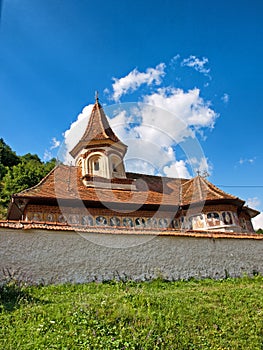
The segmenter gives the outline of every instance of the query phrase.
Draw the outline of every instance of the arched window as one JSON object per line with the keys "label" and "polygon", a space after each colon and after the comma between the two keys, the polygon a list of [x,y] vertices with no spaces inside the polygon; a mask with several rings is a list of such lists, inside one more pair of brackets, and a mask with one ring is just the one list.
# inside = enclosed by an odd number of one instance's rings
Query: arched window
{"label": "arched window", "polygon": [[133,220],[130,218],[126,217],[124,218],[123,219],[123,226],[128,227],[133,227]]}
{"label": "arched window", "polygon": [[99,175],[100,173],[100,156],[96,155],[98,156],[91,157],[89,160],[89,169],[92,175]]}
{"label": "arched window", "polygon": [[107,219],[103,216],[100,216],[96,217],[96,225],[99,226],[106,226],[107,224]]}
{"label": "arched window", "polygon": [[86,159],[86,168],[87,174],[89,174],[91,176],[96,176],[108,178],[108,171],[107,158],[104,153],[96,152]]}
{"label": "arched window", "polygon": [[49,222],[53,222],[54,221],[54,217],[53,214],[49,213],[47,216],[47,221]]}
{"label": "arched window", "polygon": [[156,218],[152,217],[153,218],[148,218],[145,224],[146,226],[147,227],[152,228],[156,228],[158,227],[158,223]]}
{"label": "arched window", "polygon": [[91,216],[87,215],[85,216],[83,216],[81,220],[82,225],[87,226],[93,226],[93,218]]}
{"label": "arched window", "polygon": [[74,214],[70,215],[69,215],[68,219],[68,223],[71,224],[78,224],[79,222],[79,216]]}
{"label": "arched window", "polygon": [[145,219],[143,218],[136,218],[135,221],[135,226],[138,227],[145,227]]}
{"label": "arched window", "polygon": [[224,212],[222,213],[224,224],[229,225],[233,224],[233,222],[232,218],[231,213],[227,211],[228,212]]}
{"label": "arched window", "polygon": [[111,165],[112,177],[123,177],[124,175],[124,169],[122,160],[118,157],[114,155],[112,156],[111,157]]}
{"label": "arched window", "polygon": [[58,217],[58,222],[61,223],[65,223],[66,222],[65,218],[61,213]]}
{"label": "arched window", "polygon": [[114,216],[115,217],[111,217],[110,220],[110,226],[120,226],[120,219],[118,217]]}
{"label": "arched window", "polygon": [[180,227],[180,223],[179,219],[175,219],[174,217],[172,224],[173,228],[178,229]]}
{"label": "arched window", "polygon": [[159,221],[159,227],[162,228],[167,228],[168,226],[168,220],[165,218],[160,218]]}
{"label": "arched window", "polygon": [[218,213],[216,212],[209,212],[211,213],[207,213],[207,222],[208,226],[219,226],[220,224],[220,217]]}
{"label": "arched window", "polygon": [[247,230],[246,221],[244,218],[240,218],[240,224],[243,230]]}

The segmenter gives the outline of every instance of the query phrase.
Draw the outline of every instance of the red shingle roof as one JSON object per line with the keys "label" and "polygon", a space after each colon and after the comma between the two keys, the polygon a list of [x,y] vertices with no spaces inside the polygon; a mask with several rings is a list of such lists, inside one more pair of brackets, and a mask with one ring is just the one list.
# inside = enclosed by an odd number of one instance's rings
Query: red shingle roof
{"label": "red shingle roof", "polygon": [[196,176],[198,177],[193,178],[182,184],[182,194],[183,192],[182,201],[182,205],[187,205],[191,203],[202,202],[210,200],[216,200],[225,199],[236,200],[245,203],[237,197],[229,194],[220,189],[211,183],[201,176]]}
{"label": "red shingle roof", "polygon": [[[120,189],[114,189],[98,187],[86,187],[83,182],[80,168],[73,166],[59,165],[52,170],[39,184],[29,189],[23,191],[15,195],[15,197],[51,199],[78,199],[89,202],[104,202],[109,203],[159,205],[179,206],[180,205],[186,206],[190,204],[207,201],[229,200],[238,203],[242,206],[244,201],[221,190],[205,179],[199,176],[189,180],[188,179],[170,178],[132,173],[126,173],[127,179],[133,181],[136,186],[136,190],[122,189],[122,179],[114,179],[114,184],[119,181]],[[94,181],[99,182],[100,178],[94,178]],[[111,180],[103,179],[104,184],[107,180],[110,184]]]}
{"label": "red shingle roof", "polygon": [[83,135],[80,140],[77,144],[69,153],[75,158],[81,149],[82,149],[89,145],[97,144],[98,141],[106,141],[110,143],[110,144],[115,143],[122,143],[119,139],[115,134],[111,128],[101,105],[97,100],[93,107],[87,127]]}
{"label": "red shingle roof", "polygon": [[[51,199],[81,199],[82,201],[130,204],[171,205],[175,206],[180,204],[180,193],[181,183],[188,180],[183,179],[161,178],[163,177],[145,175],[139,174],[127,173],[127,178],[131,180],[136,180],[136,190],[99,188],[87,187],[83,184],[81,172],[80,168],[73,166],[59,165],[50,172],[38,185],[23,191],[15,195],[15,197]],[[119,179],[120,187],[122,186],[122,179]],[[96,181],[100,181],[97,177]],[[113,182],[116,183],[116,178]]]}

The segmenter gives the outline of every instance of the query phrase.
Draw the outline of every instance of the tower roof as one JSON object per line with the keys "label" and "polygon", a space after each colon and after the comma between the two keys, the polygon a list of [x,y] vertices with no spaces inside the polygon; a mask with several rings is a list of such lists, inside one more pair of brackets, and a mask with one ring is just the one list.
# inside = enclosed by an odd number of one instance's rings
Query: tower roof
{"label": "tower roof", "polygon": [[242,206],[245,202],[237,197],[227,193],[217,187],[203,177],[199,175],[193,178],[182,184],[182,190],[183,196],[182,201],[182,205],[192,204],[195,203],[208,201],[225,200],[229,200],[237,202]]}
{"label": "tower roof", "polygon": [[84,133],[80,140],[70,152],[71,155],[75,158],[82,149],[90,146],[97,145],[103,141],[108,144],[117,143],[115,142],[122,143],[111,128],[108,121],[103,109],[98,100],[98,97],[96,97],[96,101],[93,107],[88,124]]}

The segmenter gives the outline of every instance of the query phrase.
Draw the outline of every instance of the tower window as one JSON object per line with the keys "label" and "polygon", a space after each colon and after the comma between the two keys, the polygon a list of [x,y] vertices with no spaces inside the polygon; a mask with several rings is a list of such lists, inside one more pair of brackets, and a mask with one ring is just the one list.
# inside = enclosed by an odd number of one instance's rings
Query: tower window
{"label": "tower window", "polygon": [[99,163],[100,162],[96,161],[94,163],[94,169],[95,171],[99,171]]}

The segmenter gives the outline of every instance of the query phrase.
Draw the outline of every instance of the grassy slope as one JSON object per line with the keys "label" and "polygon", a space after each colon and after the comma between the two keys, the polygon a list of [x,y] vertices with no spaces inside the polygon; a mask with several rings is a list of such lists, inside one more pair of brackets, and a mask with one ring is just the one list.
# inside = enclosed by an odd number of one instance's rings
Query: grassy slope
{"label": "grassy slope", "polygon": [[103,284],[70,285],[18,288],[12,284],[2,289],[0,309],[0,349],[152,349],[263,349],[263,278],[259,276],[254,278],[230,279],[215,282],[211,280],[180,282],[168,282],[158,281],[139,283],[130,282],[124,283],[120,282]]}

